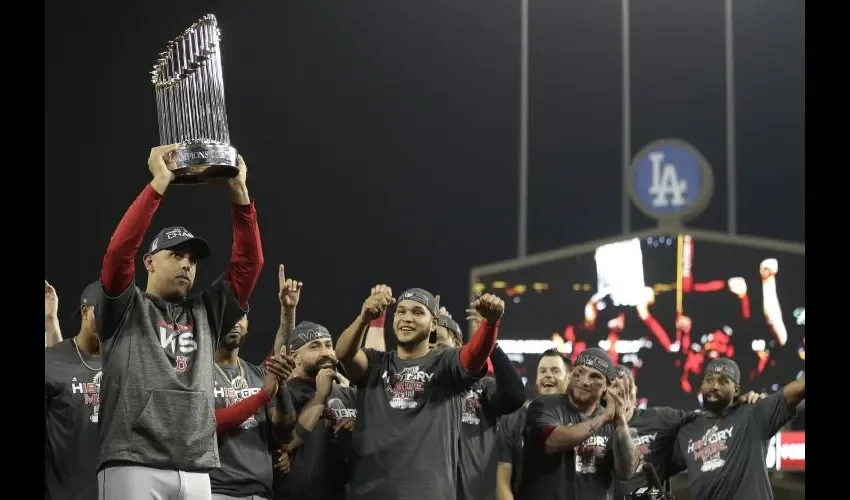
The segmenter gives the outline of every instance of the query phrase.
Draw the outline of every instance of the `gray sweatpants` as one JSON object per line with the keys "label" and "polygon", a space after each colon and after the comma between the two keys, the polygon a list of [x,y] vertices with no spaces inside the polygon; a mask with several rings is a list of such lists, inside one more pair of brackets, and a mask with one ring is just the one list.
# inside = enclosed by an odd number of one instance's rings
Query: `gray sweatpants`
{"label": "gray sweatpants", "polygon": [[116,466],[106,468],[98,472],[98,500],[211,500],[210,480],[208,473],[189,472],[151,468],[140,466]]}

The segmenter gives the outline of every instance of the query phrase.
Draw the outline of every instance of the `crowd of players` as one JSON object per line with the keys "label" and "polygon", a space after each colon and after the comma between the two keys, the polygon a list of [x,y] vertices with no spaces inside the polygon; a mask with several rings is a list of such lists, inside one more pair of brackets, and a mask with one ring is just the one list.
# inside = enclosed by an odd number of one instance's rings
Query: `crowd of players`
{"label": "crowd of players", "polygon": [[[125,213],[108,244],[99,279],[85,288],[80,301],[80,330],[76,336],[62,341],[56,316],[57,292],[45,282],[45,491],[47,499],[114,500],[159,499],[414,500],[596,499],[621,498],[640,487],[657,486],[653,471],[662,479],[687,470],[693,499],[772,499],[764,460],[766,443],[791,417],[805,394],[805,376],[766,397],[740,393],[740,371],[732,359],[720,358],[708,363],[702,377],[703,410],[692,413],[666,408],[635,409],[637,389],[629,370],[615,364],[603,349],[587,348],[572,363],[554,349],[540,357],[535,382],[538,398],[527,402],[523,381],[496,341],[505,303],[489,293],[472,302],[466,314],[474,328],[469,338],[431,292],[415,287],[396,296],[387,285],[374,286],[352,322],[333,345],[331,333],[318,323],[295,320],[302,283],[286,277],[280,266],[281,324],[261,367],[238,356],[248,333],[248,302],[264,264],[255,206],[248,194],[245,162],[239,157],[239,176],[218,182],[226,187],[232,206],[233,244],[227,272],[199,294],[190,296],[198,262],[211,255],[208,243],[181,227],[164,228],[151,241],[142,258],[148,279],[144,290],[136,285],[135,261],[153,217],[174,176],[168,165],[177,146],[154,147],[147,163],[153,177]],[[389,319],[398,346],[392,352],[384,349],[384,318]]]}

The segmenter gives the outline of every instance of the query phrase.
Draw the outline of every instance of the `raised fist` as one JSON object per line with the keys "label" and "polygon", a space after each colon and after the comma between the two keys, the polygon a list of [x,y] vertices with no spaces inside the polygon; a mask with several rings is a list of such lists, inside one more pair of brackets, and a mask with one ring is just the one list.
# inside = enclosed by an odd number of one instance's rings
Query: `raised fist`
{"label": "raised fist", "polygon": [[362,307],[361,311],[361,315],[365,322],[370,322],[384,314],[387,308],[395,302],[391,288],[385,285],[378,285],[373,287],[371,295],[367,298]]}
{"label": "raised fist", "polygon": [[504,314],[505,304],[503,300],[492,294],[485,294],[471,303],[471,308],[477,311],[485,321],[492,325],[498,322]]}

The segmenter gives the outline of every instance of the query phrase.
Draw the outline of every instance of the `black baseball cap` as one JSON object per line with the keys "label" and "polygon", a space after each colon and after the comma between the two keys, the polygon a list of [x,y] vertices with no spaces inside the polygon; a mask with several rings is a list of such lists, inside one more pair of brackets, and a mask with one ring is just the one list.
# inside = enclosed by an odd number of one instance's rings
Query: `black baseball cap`
{"label": "black baseball cap", "polygon": [[80,299],[80,306],[76,310],[72,316],[81,314],[81,308],[86,305],[95,305],[100,295],[101,285],[99,279],[87,285],[82,292]]}
{"label": "black baseball cap", "polygon": [[461,329],[458,323],[450,317],[441,313],[438,317],[438,326],[444,327],[456,336],[457,338],[462,344],[465,343],[465,338]]}
{"label": "black baseball cap", "polygon": [[147,253],[151,255],[159,251],[169,249],[186,244],[190,245],[195,250],[195,256],[199,261],[208,258],[211,254],[209,245],[204,239],[195,236],[184,227],[180,226],[174,226],[162,229],[154,238],[150,244]]}

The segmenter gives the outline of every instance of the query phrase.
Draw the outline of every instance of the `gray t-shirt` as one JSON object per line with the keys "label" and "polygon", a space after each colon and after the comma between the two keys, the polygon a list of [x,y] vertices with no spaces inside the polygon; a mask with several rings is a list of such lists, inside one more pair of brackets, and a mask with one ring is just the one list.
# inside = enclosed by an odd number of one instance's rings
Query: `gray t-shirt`
{"label": "gray t-shirt", "polygon": [[[599,428],[581,444],[573,449],[553,454],[545,454],[546,429],[553,426],[577,424],[587,419],[569,401],[567,395],[544,395],[531,402],[527,411],[523,453],[523,475],[521,479],[517,500],[610,500],[613,474],[613,444],[615,437],[615,427],[611,424],[605,424]],[[591,419],[604,410],[599,406]]]}
{"label": "gray t-shirt", "polygon": [[725,415],[716,419],[703,411],[692,421],[682,427],[677,436],[673,456],[673,464],[687,470],[691,486],[691,498],[695,500],[772,500],[773,496],[765,462],[769,440],[796,415],[788,406],[784,394],[781,390],[752,405],[746,404],[737,406],[728,410]]}
{"label": "gray t-shirt", "polygon": [[[267,409],[273,407],[273,401],[246,420],[237,428],[217,435],[220,463],[220,467],[209,472],[212,493],[236,497],[259,496],[272,499],[273,464],[272,457],[271,424],[267,414]],[[260,392],[263,384],[263,369],[240,359],[241,367],[232,365],[219,365],[220,370],[214,369],[214,396],[216,409],[229,407]]]}
{"label": "gray t-shirt", "polygon": [[99,403],[99,390],[102,372],[89,369],[81,362],[80,355],[90,367],[99,368],[101,363],[100,359],[78,352],[72,339],[67,339],[45,350],[45,498],[56,500],[96,500],[98,493],[96,471],[98,447],[97,430]]}
{"label": "gray t-shirt", "polygon": [[356,460],[352,474],[348,500],[456,500],[461,413],[461,400],[458,396],[469,384],[466,371],[460,363],[459,349],[434,349],[421,359],[400,360],[395,351],[387,352],[364,349],[369,361],[367,373],[357,382],[357,402],[358,418],[353,438]]}
{"label": "gray t-shirt", "polygon": [[462,406],[460,447],[459,452],[458,500],[492,500],[495,494],[496,484],[495,480],[498,456],[497,451],[497,425],[499,416],[490,403],[497,389],[494,377],[487,376],[477,381],[467,390],[460,395]]}
{"label": "gray t-shirt", "polygon": [[522,457],[524,440],[523,435],[526,422],[527,406],[523,406],[515,412],[500,419],[498,426],[499,450],[498,462],[511,464],[511,490],[516,497],[518,492],[520,480],[522,476]]}
{"label": "gray t-shirt", "polygon": [[[319,421],[312,431],[290,459],[290,470],[288,474],[276,477],[275,488],[275,498],[291,500],[338,500],[345,498],[345,489],[349,480],[351,451],[351,433],[342,429],[336,436],[333,431],[333,426],[344,420],[352,419],[356,420],[356,390],[334,383]],[[316,394],[315,382],[294,378],[288,381],[278,394],[278,406],[286,414],[300,415],[304,407]]]}
{"label": "gray t-shirt", "polygon": [[[680,471],[672,467],[670,463],[677,434],[682,425],[690,418],[694,418],[695,414],[690,415],[683,410],[679,410],[666,407],[652,407],[645,409],[636,409],[632,418],[629,422],[629,427],[638,434],[633,439],[640,458],[638,472],[642,469],[644,464],[648,462],[652,464],[661,481]],[[613,484],[614,499],[619,500],[630,494],[635,490],[648,484],[644,475],[640,472],[630,479],[623,481],[615,478]]]}
{"label": "gray t-shirt", "polygon": [[95,312],[103,359],[103,375],[100,394],[99,457],[98,470],[110,465],[110,462],[202,472],[219,467],[215,427],[213,392],[214,351],[222,331],[229,331],[247,311],[240,307],[231,289],[221,277],[201,293],[179,303],[170,303],[147,294],[132,283],[119,297],[108,297],[102,289]]}

